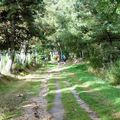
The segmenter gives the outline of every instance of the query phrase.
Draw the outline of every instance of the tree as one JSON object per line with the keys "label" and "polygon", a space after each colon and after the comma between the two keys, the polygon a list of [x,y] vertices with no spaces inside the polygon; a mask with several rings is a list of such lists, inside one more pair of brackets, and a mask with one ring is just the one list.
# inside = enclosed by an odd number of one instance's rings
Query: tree
{"label": "tree", "polygon": [[12,69],[12,65],[14,61],[15,50],[20,50],[25,54],[29,44],[29,42],[32,37],[32,36],[36,36],[36,33],[37,29],[35,26],[35,19],[38,14],[38,11],[40,11],[40,9],[44,9],[42,7],[43,1],[41,0],[34,0],[36,1],[28,0],[23,0],[25,1],[19,0],[3,0],[5,1],[1,1],[0,14],[1,26],[0,24],[1,32],[1,46],[3,46],[3,49],[9,49],[9,60],[6,66],[7,70],[7,72],[10,72]]}

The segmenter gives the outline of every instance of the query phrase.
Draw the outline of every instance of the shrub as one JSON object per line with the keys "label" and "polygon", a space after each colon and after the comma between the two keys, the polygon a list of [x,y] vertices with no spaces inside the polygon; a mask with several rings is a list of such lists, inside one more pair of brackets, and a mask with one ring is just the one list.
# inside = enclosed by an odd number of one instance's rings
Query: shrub
{"label": "shrub", "polygon": [[120,84],[120,60],[118,61],[112,65],[110,67],[108,71],[107,72],[107,78],[108,78],[110,83],[115,85]]}
{"label": "shrub", "polygon": [[21,63],[14,63],[13,68],[11,69],[13,69],[12,73],[17,74],[18,74],[22,73],[23,75],[23,73],[26,74],[27,74],[26,67],[27,69],[27,64],[22,65]]}
{"label": "shrub", "polygon": [[90,66],[94,69],[102,68],[103,66],[102,67],[102,62],[101,57],[97,56],[92,56],[89,61],[90,61]]}

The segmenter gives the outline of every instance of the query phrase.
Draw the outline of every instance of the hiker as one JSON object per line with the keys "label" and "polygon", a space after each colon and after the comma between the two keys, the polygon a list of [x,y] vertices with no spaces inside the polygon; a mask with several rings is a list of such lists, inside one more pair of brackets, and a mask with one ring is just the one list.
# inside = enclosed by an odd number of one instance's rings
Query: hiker
{"label": "hiker", "polygon": [[66,58],[66,57],[63,53],[62,55],[62,60],[64,63],[65,64],[67,59]]}
{"label": "hiker", "polygon": [[60,62],[60,58],[59,53],[56,57],[57,62],[59,63]]}

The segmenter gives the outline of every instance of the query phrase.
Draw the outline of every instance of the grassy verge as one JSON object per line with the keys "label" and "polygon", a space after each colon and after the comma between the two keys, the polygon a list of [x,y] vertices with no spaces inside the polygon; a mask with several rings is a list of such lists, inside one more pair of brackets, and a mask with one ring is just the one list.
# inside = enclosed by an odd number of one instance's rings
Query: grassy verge
{"label": "grassy verge", "polygon": [[48,94],[46,98],[48,103],[48,111],[51,110],[52,106],[53,108],[53,103],[55,98],[55,94],[56,96],[55,92],[52,91],[56,90],[55,80],[53,79],[52,79],[48,81],[48,87],[49,89]]}
{"label": "grassy verge", "polygon": [[[76,99],[72,94],[70,90],[65,90],[67,91],[63,91],[62,94],[62,100],[64,107],[65,112],[64,119],[65,120],[90,120],[89,115],[88,117],[88,113],[87,113],[81,108],[80,107],[76,100]],[[63,89],[64,89],[68,87],[64,82],[60,82],[62,90]]]}
{"label": "grassy verge", "polygon": [[77,87],[76,89],[82,99],[88,103],[93,110],[96,111],[101,119],[102,120],[120,120],[120,87],[115,87],[110,85],[105,81],[99,78],[88,72],[86,66],[83,64],[80,65],[72,66],[66,70],[62,72],[62,76],[66,77],[65,78],[65,80],[69,81],[71,84],[71,86],[77,85]]}
{"label": "grassy verge", "polygon": [[10,80],[12,81],[0,82],[0,120],[5,120],[16,117],[20,116],[22,114],[21,110],[22,112],[22,106],[26,103],[28,99],[34,96],[38,95],[40,87],[40,82],[32,82],[18,81],[14,81]]}

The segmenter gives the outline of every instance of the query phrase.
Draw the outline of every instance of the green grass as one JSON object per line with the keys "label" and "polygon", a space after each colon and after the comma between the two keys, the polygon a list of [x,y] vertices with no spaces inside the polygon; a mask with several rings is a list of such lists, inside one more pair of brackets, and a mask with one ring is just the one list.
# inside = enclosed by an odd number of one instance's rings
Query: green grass
{"label": "green grass", "polygon": [[[8,81],[5,83],[1,82],[0,85],[0,120],[7,120],[7,119],[16,117],[21,115],[22,114],[21,110],[22,112],[22,107],[27,101],[29,99],[34,96],[38,95],[40,87],[40,82],[33,82],[17,81]],[[23,95],[21,96],[18,95]],[[4,114],[1,114],[2,113]]]}
{"label": "green grass", "polygon": [[71,86],[77,85],[78,87],[76,89],[82,99],[88,103],[93,110],[97,112],[98,116],[102,119],[100,120],[120,120],[120,87],[116,87],[109,85],[106,81],[99,78],[92,74],[87,71],[87,68],[85,64],[79,64],[81,65],[76,65],[72,66],[66,70],[64,70],[60,75],[65,77],[64,81],[65,79],[71,83]]}
{"label": "green grass", "polygon": [[53,79],[52,79],[48,81],[48,87],[49,89],[48,94],[46,98],[48,103],[48,110],[49,112],[52,108],[54,104],[53,104],[55,97],[56,93],[51,91],[57,90],[56,89],[55,80]]}
{"label": "green grass", "polygon": [[[86,113],[82,108],[81,109],[79,104],[78,104],[76,99],[73,95],[70,90],[65,90],[67,91],[63,91],[62,94],[62,101],[64,108],[65,111],[64,120],[91,120],[89,117],[88,113]],[[67,86],[64,82],[60,82],[61,86],[61,90],[62,89],[69,87],[70,86]]]}

